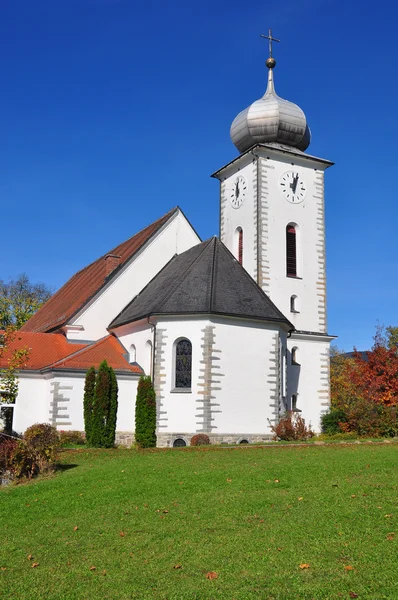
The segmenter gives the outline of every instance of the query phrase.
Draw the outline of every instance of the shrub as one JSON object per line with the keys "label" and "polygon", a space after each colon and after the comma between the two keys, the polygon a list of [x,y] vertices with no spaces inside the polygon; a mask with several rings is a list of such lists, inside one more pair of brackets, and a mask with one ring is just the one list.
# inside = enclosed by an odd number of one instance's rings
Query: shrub
{"label": "shrub", "polygon": [[12,476],[14,471],[13,464],[13,457],[18,445],[18,441],[15,439],[0,435],[0,477],[8,473]]}
{"label": "shrub", "polygon": [[195,446],[210,445],[210,440],[208,435],[204,434],[196,434],[191,438],[190,442],[191,446]]}
{"label": "shrub", "polygon": [[345,412],[341,409],[334,409],[332,408],[329,412],[321,416],[321,424],[322,432],[328,434],[337,434],[342,432],[341,428],[340,423],[346,423],[347,419]]}
{"label": "shrub", "polygon": [[[86,417],[89,424],[89,435],[87,438],[89,445],[96,447],[102,447],[109,448],[114,446],[116,429],[118,398],[118,388],[116,376],[112,368],[108,366],[105,360],[100,365],[96,378],[94,391],[94,395],[91,414],[89,414],[89,398],[87,401],[87,412]],[[90,379],[90,387],[92,383]]]}
{"label": "shrub", "polygon": [[86,440],[83,432],[74,430],[69,431],[61,430],[59,433],[60,439],[60,443],[62,446],[67,445],[84,445],[86,442]]}
{"label": "shrub", "polygon": [[398,414],[397,407],[378,404],[371,400],[362,398],[351,398],[347,403],[345,411],[346,418],[346,422],[340,422],[340,427],[343,432],[354,432],[359,436],[382,437],[393,437],[398,435]]}
{"label": "shrub", "polygon": [[141,376],[138,384],[135,411],[135,440],[138,447],[143,448],[147,448],[156,447],[156,396],[150,376]]}
{"label": "shrub", "polygon": [[275,433],[274,438],[276,440],[291,441],[306,440],[314,436],[314,432],[311,430],[311,426],[307,427],[304,420],[299,413],[289,411],[283,415],[278,424],[271,426],[271,430]]}
{"label": "shrub", "polygon": [[34,424],[25,431],[22,442],[18,445],[21,449],[22,445],[26,451],[26,459],[28,463],[32,460],[33,466],[33,470],[42,473],[52,469],[54,467],[60,445],[60,437],[55,427],[49,424],[46,423],[42,424]]}

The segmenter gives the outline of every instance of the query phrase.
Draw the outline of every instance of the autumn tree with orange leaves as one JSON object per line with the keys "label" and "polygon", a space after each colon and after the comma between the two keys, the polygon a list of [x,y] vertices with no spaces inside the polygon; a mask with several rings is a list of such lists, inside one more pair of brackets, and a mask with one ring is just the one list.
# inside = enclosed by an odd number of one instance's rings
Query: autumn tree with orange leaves
{"label": "autumn tree with orange leaves", "polygon": [[343,353],[334,348],[331,353],[331,411],[322,417],[322,428],[326,433],[352,432],[362,435],[389,436],[398,435],[398,327],[386,327],[378,326],[374,338],[374,343],[371,350],[367,352],[361,352],[355,351],[349,355]]}

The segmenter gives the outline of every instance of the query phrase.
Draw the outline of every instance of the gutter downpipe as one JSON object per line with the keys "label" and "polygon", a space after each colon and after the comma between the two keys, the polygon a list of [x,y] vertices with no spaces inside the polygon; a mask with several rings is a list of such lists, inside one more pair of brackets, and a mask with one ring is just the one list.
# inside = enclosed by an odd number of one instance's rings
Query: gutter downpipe
{"label": "gutter downpipe", "polygon": [[156,324],[151,322],[149,317],[147,317],[147,321],[150,326],[151,326],[153,334],[153,338],[152,359],[152,374],[151,376],[152,382],[154,385],[155,369],[155,362],[156,342]]}

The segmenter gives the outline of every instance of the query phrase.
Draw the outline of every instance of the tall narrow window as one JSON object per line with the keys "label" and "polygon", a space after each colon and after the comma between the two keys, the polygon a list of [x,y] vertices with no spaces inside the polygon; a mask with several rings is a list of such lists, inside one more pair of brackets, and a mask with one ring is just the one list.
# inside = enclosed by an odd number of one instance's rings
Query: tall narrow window
{"label": "tall narrow window", "polygon": [[288,225],[286,228],[286,272],[287,276],[293,277],[297,277],[297,262],[296,239],[296,228],[292,225]]}
{"label": "tall narrow window", "polygon": [[192,343],[187,339],[180,339],[175,345],[175,388],[184,388],[188,389],[191,388],[192,368]]}
{"label": "tall narrow window", "polygon": [[242,228],[239,228],[238,233],[238,260],[241,265],[243,264],[243,232]]}
{"label": "tall narrow window", "polygon": [[129,360],[130,364],[136,362],[136,348],[134,344],[133,343],[130,347],[129,356]]}
{"label": "tall narrow window", "polygon": [[299,352],[297,347],[293,347],[291,351],[291,364],[294,365],[298,365],[300,364],[298,359],[299,357]]}
{"label": "tall narrow window", "polygon": [[297,411],[297,397],[296,395],[292,395],[291,399],[292,407],[292,411]]}
{"label": "tall narrow window", "polygon": [[299,307],[298,298],[296,295],[292,295],[290,299],[290,311],[293,313],[298,313],[299,311]]}

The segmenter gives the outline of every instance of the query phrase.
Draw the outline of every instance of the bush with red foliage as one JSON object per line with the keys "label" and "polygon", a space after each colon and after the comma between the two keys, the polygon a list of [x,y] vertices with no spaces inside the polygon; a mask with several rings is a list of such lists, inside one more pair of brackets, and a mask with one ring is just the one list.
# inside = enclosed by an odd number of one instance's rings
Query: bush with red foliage
{"label": "bush with red foliage", "polygon": [[275,440],[294,441],[307,440],[314,436],[314,432],[311,430],[311,426],[307,427],[304,420],[298,412],[288,411],[280,420],[276,425],[271,426],[271,430],[273,431]]}
{"label": "bush with red foliage", "polygon": [[191,438],[190,442],[191,446],[195,446],[210,445],[210,440],[208,435],[204,434],[196,434]]}
{"label": "bush with red foliage", "polygon": [[13,458],[15,453],[18,446],[18,442],[16,439],[5,436],[0,434],[0,477],[8,473],[13,476]]}

